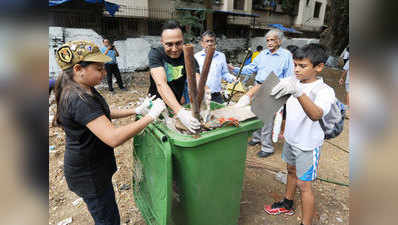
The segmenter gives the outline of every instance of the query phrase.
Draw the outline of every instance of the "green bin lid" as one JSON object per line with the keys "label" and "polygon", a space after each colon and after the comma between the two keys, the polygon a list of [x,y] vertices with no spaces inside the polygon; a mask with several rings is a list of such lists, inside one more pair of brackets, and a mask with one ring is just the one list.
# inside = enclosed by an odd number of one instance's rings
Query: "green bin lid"
{"label": "green bin lid", "polygon": [[[154,123],[154,127],[155,126],[171,139],[174,145],[182,147],[194,147],[216,140],[242,132],[250,131],[258,129],[263,126],[263,122],[255,118],[240,122],[240,127],[225,127],[219,128],[209,131],[201,132],[199,138],[194,138],[194,135],[187,135],[181,134],[177,132],[167,128],[166,124],[162,122],[158,122]],[[211,109],[218,109],[224,107],[224,105],[215,102],[211,102]]]}

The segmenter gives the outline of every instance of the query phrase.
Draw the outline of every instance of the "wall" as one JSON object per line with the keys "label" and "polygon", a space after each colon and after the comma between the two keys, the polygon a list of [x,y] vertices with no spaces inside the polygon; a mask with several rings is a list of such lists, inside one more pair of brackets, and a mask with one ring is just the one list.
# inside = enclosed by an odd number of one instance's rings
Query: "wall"
{"label": "wall", "polygon": [[[129,72],[137,70],[146,69],[148,65],[148,61],[147,56],[151,47],[159,46],[160,42],[160,37],[144,37],[142,38],[129,38],[126,40],[115,41],[114,44],[119,51],[120,55],[117,59],[121,72]],[[92,41],[100,47],[103,46],[102,42],[103,38],[91,29],[59,28],[61,27],[49,27],[49,68],[50,76],[54,76],[60,72],[60,70],[56,64],[54,52],[56,48],[57,48],[65,42],[76,40],[85,40]],[[57,40],[64,40],[62,41],[55,41]]]}
{"label": "wall", "polygon": [[148,0],[149,6],[149,8],[154,9],[165,9],[174,8],[174,5],[176,1],[166,0]]}
{"label": "wall", "polygon": [[[115,47],[119,50],[120,55],[117,59],[121,72],[132,72],[138,70],[143,70],[148,68],[148,60],[147,56],[151,47],[156,47],[160,46],[160,36],[143,36],[138,38],[130,38],[123,40],[115,41]],[[89,40],[101,47],[103,38],[91,29],[62,28],[60,27],[49,27],[49,66],[50,78],[61,72],[55,60],[54,51],[65,42],[76,40]],[[225,53],[227,57],[227,61],[236,63],[239,62],[244,54],[244,50],[250,47],[254,50],[258,45],[262,45],[265,49],[265,41],[264,37],[257,37],[249,40],[242,38],[234,39],[222,37],[223,38],[217,38],[217,50]],[[287,39],[282,43],[282,47],[292,44],[300,46],[310,43],[318,43],[319,39],[294,38],[292,39]],[[199,43],[194,43],[195,48],[194,51],[197,52],[201,50],[201,47]]]}

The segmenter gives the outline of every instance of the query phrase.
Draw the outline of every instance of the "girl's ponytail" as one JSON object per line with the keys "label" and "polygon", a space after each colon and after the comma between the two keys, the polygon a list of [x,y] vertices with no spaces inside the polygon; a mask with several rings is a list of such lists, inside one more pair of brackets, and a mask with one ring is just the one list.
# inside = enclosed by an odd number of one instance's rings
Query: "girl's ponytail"
{"label": "girl's ponytail", "polygon": [[73,67],[72,67],[61,72],[56,81],[55,87],[54,89],[56,105],[57,105],[56,110],[55,116],[54,117],[52,123],[53,126],[62,126],[62,124],[60,120],[60,111],[65,110],[68,103],[68,99],[72,92],[73,92],[77,93],[80,97],[87,93],[80,85],[73,80],[74,73],[73,72]]}

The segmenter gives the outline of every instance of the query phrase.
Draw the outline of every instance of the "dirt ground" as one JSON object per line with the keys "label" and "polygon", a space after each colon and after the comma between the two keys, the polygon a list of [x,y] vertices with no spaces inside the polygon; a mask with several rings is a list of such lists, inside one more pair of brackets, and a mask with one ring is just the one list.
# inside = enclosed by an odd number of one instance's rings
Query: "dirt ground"
{"label": "dirt ground", "polygon": [[[265,203],[269,204],[276,200],[282,199],[286,186],[275,178],[275,174],[279,171],[286,172],[286,164],[281,160],[282,142],[275,144],[275,154],[265,159],[259,158],[255,155],[260,149],[260,145],[248,147],[244,184],[242,195],[239,225],[282,225],[299,224],[301,216],[301,211],[299,195],[297,190],[295,202],[296,213],[292,216],[271,216],[263,212],[263,207]],[[76,205],[72,203],[79,198],[68,189],[63,173],[63,154],[65,150],[64,132],[60,128],[49,127],[49,185],[49,224],[56,224],[65,219],[71,217],[73,225],[83,225],[94,224],[85,205],[82,201]],[[113,178],[114,187],[121,217],[121,224],[145,225],[145,222],[134,202],[133,192],[131,187],[132,169],[132,139],[115,149],[118,170]],[[349,224],[349,187],[334,184],[325,181],[317,180],[313,186],[315,192],[316,210],[314,224],[328,224],[332,225]],[[349,125],[346,119],[344,132],[338,137],[324,143],[321,153],[318,177],[322,179],[345,184],[349,183],[349,153],[348,143]],[[149,72],[140,72],[133,75],[133,80],[128,85],[128,92],[123,92],[115,87],[115,94],[111,94],[106,90],[99,88],[100,93],[104,96],[110,107],[127,107],[130,103],[135,102],[146,94],[149,84]],[[337,97],[344,102],[345,98],[345,89],[336,85],[341,72],[328,68],[324,73],[324,80],[335,89]],[[119,120],[114,120],[114,124],[119,125],[130,123],[135,118],[127,118]],[[53,104],[49,109],[50,115],[56,110]]]}

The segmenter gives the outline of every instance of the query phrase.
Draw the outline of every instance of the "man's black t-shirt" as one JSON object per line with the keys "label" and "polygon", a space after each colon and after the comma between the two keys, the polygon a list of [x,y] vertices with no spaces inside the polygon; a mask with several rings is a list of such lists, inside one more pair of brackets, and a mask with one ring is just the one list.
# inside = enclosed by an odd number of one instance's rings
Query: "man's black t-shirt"
{"label": "man's black t-shirt", "polygon": [[108,106],[103,97],[92,87],[93,95],[72,93],[68,98],[65,105],[60,111],[60,121],[64,129],[66,136],[66,150],[64,156],[64,172],[69,188],[78,195],[82,197],[95,197],[102,192],[106,182],[109,182],[112,176],[117,170],[113,148],[104,143],[86,127],[89,122],[103,115],[110,119],[110,111]]}
{"label": "man's black t-shirt", "polygon": [[[186,81],[186,73],[184,59],[184,54],[182,53],[180,57],[175,59],[167,56],[164,50],[163,46],[156,48],[152,48],[148,55],[149,61],[149,66],[152,70],[152,68],[163,67],[166,73],[167,82],[174,94],[177,100],[180,101],[183,93]],[[161,98],[160,93],[159,95],[155,82],[150,75],[150,81],[149,94],[154,95]],[[198,64],[195,59],[195,69],[196,73],[199,73],[199,68]]]}

